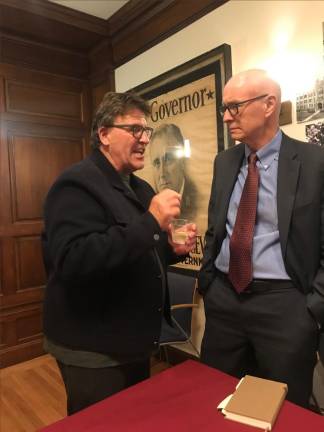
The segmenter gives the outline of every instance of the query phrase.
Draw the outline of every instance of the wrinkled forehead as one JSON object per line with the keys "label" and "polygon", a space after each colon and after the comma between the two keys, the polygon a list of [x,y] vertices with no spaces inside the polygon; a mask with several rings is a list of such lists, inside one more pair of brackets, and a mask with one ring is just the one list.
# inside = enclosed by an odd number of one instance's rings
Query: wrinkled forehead
{"label": "wrinkled forehead", "polygon": [[126,124],[128,121],[132,124],[137,122],[140,124],[146,124],[146,117],[144,113],[140,110],[136,108],[133,108],[128,110],[123,114],[117,115],[114,120],[117,122],[122,123],[122,122]]}
{"label": "wrinkled forehead", "polygon": [[257,82],[232,80],[228,82],[225,87],[223,91],[223,100],[224,104],[237,102],[255,97],[262,94],[262,88]]}
{"label": "wrinkled forehead", "polygon": [[256,97],[262,94],[271,94],[276,96],[277,100],[280,101],[280,87],[278,83],[268,76],[266,72],[261,70],[251,70],[249,71],[243,72],[233,76],[225,85],[223,93],[223,102],[226,103],[239,101]]}

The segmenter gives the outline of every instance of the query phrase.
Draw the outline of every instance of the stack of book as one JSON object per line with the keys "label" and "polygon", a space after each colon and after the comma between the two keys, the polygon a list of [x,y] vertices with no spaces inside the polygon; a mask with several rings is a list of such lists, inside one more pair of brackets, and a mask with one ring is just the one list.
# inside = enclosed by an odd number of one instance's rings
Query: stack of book
{"label": "stack of book", "polygon": [[239,383],[233,395],[228,396],[219,406],[225,416],[225,418],[260,428],[266,431],[271,431],[287,393],[288,389],[287,384],[270,380],[260,378],[248,375],[246,375]]}

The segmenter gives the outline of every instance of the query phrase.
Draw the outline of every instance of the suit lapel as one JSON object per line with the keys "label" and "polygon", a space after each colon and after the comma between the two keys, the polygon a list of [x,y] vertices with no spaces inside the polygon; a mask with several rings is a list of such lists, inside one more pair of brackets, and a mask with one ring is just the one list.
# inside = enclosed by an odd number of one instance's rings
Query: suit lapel
{"label": "suit lapel", "polygon": [[90,157],[93,161],[103,173],[108,180],[111,187],[118,190],[121,193],[128,199],[132,201],[136,206],[143,210],[144,208],[142,204],[137,197],[135,193],[130,190],[123,182],[120,175],[118,173],[108,160],[101,152],[99,149],[95,149]]}
{"label": "suit lapel", "polygon": [[133,174],[131,174],[130,179],[130,186],[131,186],[135,196],[137,197],[137,204],[140,204],[143,209],[148,209],[150,204],[150,202],[154,194],[154,192],[152,188],[152,193],[148,193],[149,184],[147,187],[143,187],[143,180],[141,179],[137,176]]}
{"label": "suit lapel", "polygon": [[280,240],[283,257],[285,256],[289,229],[296,193],[300,169],[300,163],[296,149],[292,140],[283,133],[281,147],[279,155],[278,171],[277,192],[278,227],[279,229]]}
{"label": "suit lapel", "polygon": [[237,179],[237,177],[241,167],[244,154],[244,144],[237,144],[232,150],[224,154],[224,161],[218,164],[218,170],[220,171],[218,174],[219,178],[221,178],[219,189],[220,190],[216,190],[218,206],[217,205],[216,220],[216,226],[223,231],[225,227],[226,221],[231,195]]}

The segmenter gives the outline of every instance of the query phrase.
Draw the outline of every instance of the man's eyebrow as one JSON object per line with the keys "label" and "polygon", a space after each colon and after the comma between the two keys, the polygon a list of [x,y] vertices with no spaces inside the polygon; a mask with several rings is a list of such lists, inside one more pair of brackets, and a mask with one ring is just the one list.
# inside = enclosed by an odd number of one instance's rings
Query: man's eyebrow
{"label": "man's eyebrow", "polygon": [[232,101],[230,102],[221,104],[225,106],[240,104],[239,103],[241,102],[237,101]]}

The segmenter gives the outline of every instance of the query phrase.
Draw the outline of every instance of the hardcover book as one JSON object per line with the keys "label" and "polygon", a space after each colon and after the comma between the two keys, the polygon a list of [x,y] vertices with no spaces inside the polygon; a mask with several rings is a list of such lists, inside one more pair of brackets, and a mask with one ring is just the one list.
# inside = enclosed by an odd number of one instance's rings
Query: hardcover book
{"label": "hardcover book", "polygon": [[240,382],[232,396],[222,411],[226,418],[232,420],[260,428],[267,431],[271,431],[281,407],[287,394],[288,388],[287,384],[270,380],[260,378],[248,375],[246,375]]}

